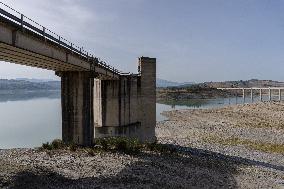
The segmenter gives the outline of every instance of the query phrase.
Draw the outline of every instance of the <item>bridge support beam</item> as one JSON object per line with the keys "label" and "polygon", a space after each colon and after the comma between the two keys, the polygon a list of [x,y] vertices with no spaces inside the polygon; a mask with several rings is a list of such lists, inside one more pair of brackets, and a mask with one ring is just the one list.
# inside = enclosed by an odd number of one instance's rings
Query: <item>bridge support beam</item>
{"label": "bridge support beam", "polygon": [[61,77],[61,95],[62,117],[62,138],[63,142],[68,143],[72,143],[84,146],[88,146],[92,145],[94,137],[93,109],[93,84],[94,80],[90,72],[57,72],[56,74]]}

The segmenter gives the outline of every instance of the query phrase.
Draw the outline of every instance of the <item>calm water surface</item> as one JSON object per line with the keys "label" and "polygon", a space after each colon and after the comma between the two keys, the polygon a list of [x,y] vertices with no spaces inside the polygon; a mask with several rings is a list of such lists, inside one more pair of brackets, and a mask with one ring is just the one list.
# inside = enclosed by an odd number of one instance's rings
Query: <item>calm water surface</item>
{"label": "calm water surface", "polygon": [[[167,101],[162,103],[158,103],[156,104],[156,108],[157,114],[156,115],[157,121],[163,121],[168,119],[160,114],[164,111],[174,110],[187,109],[199,109],[216,108],[230,105],[247,103],[258,102],[259,100],[259,96],[254,96],[253,101],[252,101],[250,97],[245,98],[245,100],[241,97],[224,98],[214,99],[191,99],[187,100]],[[264,101],[268,101],[268,97],[267,95],[263,95],[262,100]],[[272,96],[272,100],[278,100],[278,96]]]}
{"label": "calm water surface", "polygon": [[[60,91],[56,91],[18,92],[9,93],[1,91],[0,92],[0,149],[11,148],[34,147],[40,146],[44,142],[51,141],[56,138],[61,138],[61,112]],[[229,98],[225,99],[201,100],[172,101],[157,103],[157,121],[162,121],[166,119],[164,116],[160,115],[161,112],[176,109],[201,108],[208,108],[224,106],[230,104],[238,104],[243,102],[242,98]],[[250,103],[250,98],[245,101]],[[256,97],[255,101],[259,100]]]}
{"label": "calm water surface", "polygon": [[44,91],[30,92],[26,92],[20,91],[20,92],[7,95],[0,95],[0,149],[10,148],[29,147],[33,147],[40,146],[43,142],[50,141],[56,138],[61,138],[61,110],[60,91],[48,92]]}

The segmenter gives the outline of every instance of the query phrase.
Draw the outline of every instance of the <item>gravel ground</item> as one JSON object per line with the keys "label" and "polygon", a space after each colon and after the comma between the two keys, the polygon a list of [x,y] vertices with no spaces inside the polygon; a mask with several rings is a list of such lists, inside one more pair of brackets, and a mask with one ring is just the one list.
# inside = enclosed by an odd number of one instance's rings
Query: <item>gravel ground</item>
{"label": "gravel ground", "polygon": [[5,188],[190,188],[236,188],[237,184],[234,175],[239,172],[240,167],[247,165],[228,159],[216,158],[214,154],[190,155],[188,152],[180,155],[164,155],[152,153],[145,153],[134,156],[124,155],[126,154],[106,153],[97,154],[91,156],[82,151],[73,152],[67,151],[40,152],[35,150],[27,149],[14,149],[12,150],[4,150],[0,152],[0,187]]}
{"label": "gravel ground", "polygon": [[284,153],[269,153],[259,149],[255,149],[244,144],[227,144],[218,140],[228,140],[233,137],[237,137],[242,140],[248,140],[255,143],[283,145],[284,139],[284,115],[284,104],[276,103],[257,103],[248,105],[239,105],[216,109],[200,110],[186,110],[163,112],[169,120],[157,123],[156,133],[159,142],[169,144],[178,149],[179,154],[162,154],[150,152],[145,152],[135,155],[105,152],[90,155],[82,149],[74,152],[62,150],[52,151],[41,151],[33,149],[18,149],[0,150],[0,188],[284,188]]}
{"label": "gravel ground", "polygon": [[[223,108],[196,110],[179,110],[166,112],[162,112],[169,120],[157,123],[156,133],[160,142],[165,143],[171,143],[176,145],[214,152],[230,158],[239,160],[239,162],[247,163],[250,166],[241,168],[242,173],[234,175],[238,187],[245,188],[284,188],[284,104],[277,102],[261,102],[259,103],[227,106]],[[250,141],[248,142],[227,142],[237,138],[240,141]],[[277,146],[276,150],[272,150],[271,146]],[[249,144],[255,144],[251,147]],[[264,147],[267,146],[268,150]]]}

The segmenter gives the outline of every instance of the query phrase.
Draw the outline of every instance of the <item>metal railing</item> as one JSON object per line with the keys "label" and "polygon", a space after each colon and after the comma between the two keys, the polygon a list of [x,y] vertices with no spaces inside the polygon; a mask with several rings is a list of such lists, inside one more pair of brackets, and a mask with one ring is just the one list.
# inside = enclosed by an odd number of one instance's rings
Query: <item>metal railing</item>
{"label": "metal railing", "polygon": [[[101,60],[100,58],[96,57],[87,51],[82,47],[78,46],[59,35],[40,24],[33,20],[27,17],[23,14],[17,11],[16,10],[0,1],[0,16],[3,16],[19,25],[23,31],[26,29],[28,29],[40,35],[45,39],[47,39],[54,42],[63,47],[69,50],[87,60],[89,63],[93,64],[97,64],[104,68],[108,69],[114,73],[121,75],[126,75],[126,73],[124,73],[107,64],[106,62]],[[131,73],[127,73],[128,76]],[[16,12],[17,16],[14,15]],[[9,13],[12,11],[14,13]]]}

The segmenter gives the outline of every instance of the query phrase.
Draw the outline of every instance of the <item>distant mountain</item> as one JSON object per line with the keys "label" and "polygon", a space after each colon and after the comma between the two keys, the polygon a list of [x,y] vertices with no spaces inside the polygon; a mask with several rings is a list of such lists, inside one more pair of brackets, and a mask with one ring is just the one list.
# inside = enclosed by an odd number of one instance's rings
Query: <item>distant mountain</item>
{"label": "distant mountain", "polygon": [[60,90],[61,86],[61,82],[59,81],[47,81],[41,82],[37,81],[33,82],[24,80],[20,80],[12,79],[11,80],[5,79],[0,79],[0,90]]}
{"label": "distant mountain", "polygon": [[15,80],[27,81],[35,83],[40,83],[47,82],[56,81],[58,80],[46,79],[41,79],[27,78],[16,78]]}
{"label": "distant mountain", "polygon": [[231,81],[217,82],[206,82],[198,84],[201,87],[205,87],[216,88],[220,87],[221,88],[229,88],[236,87],[240,88],[242,87],[246,88],[255,87],[284,87],[284,82],[269,80],[265,80],[252,79],[248,80]]}
{"label": "distant mountain", "polygon": [[182,83],[167,81],[168,80],[157,79],[157,87],[163,88],[164,87],[186,88],[233,88],[231,87],[240,88],[261,87],[284,87],[284,82],[278,81],[268,80],[264,80],[252,79],[248,80],[230,81],[214,82],[194,83],[192,82]]}
{"label": "distant mountain", "polygon": [[162,79],[157,78],[156,82],[156,86],[159,87],[174,87],[182,85],[186,85],[189,86],[195,83],[191,82],[182,82],[184,83],[170,81]]}

